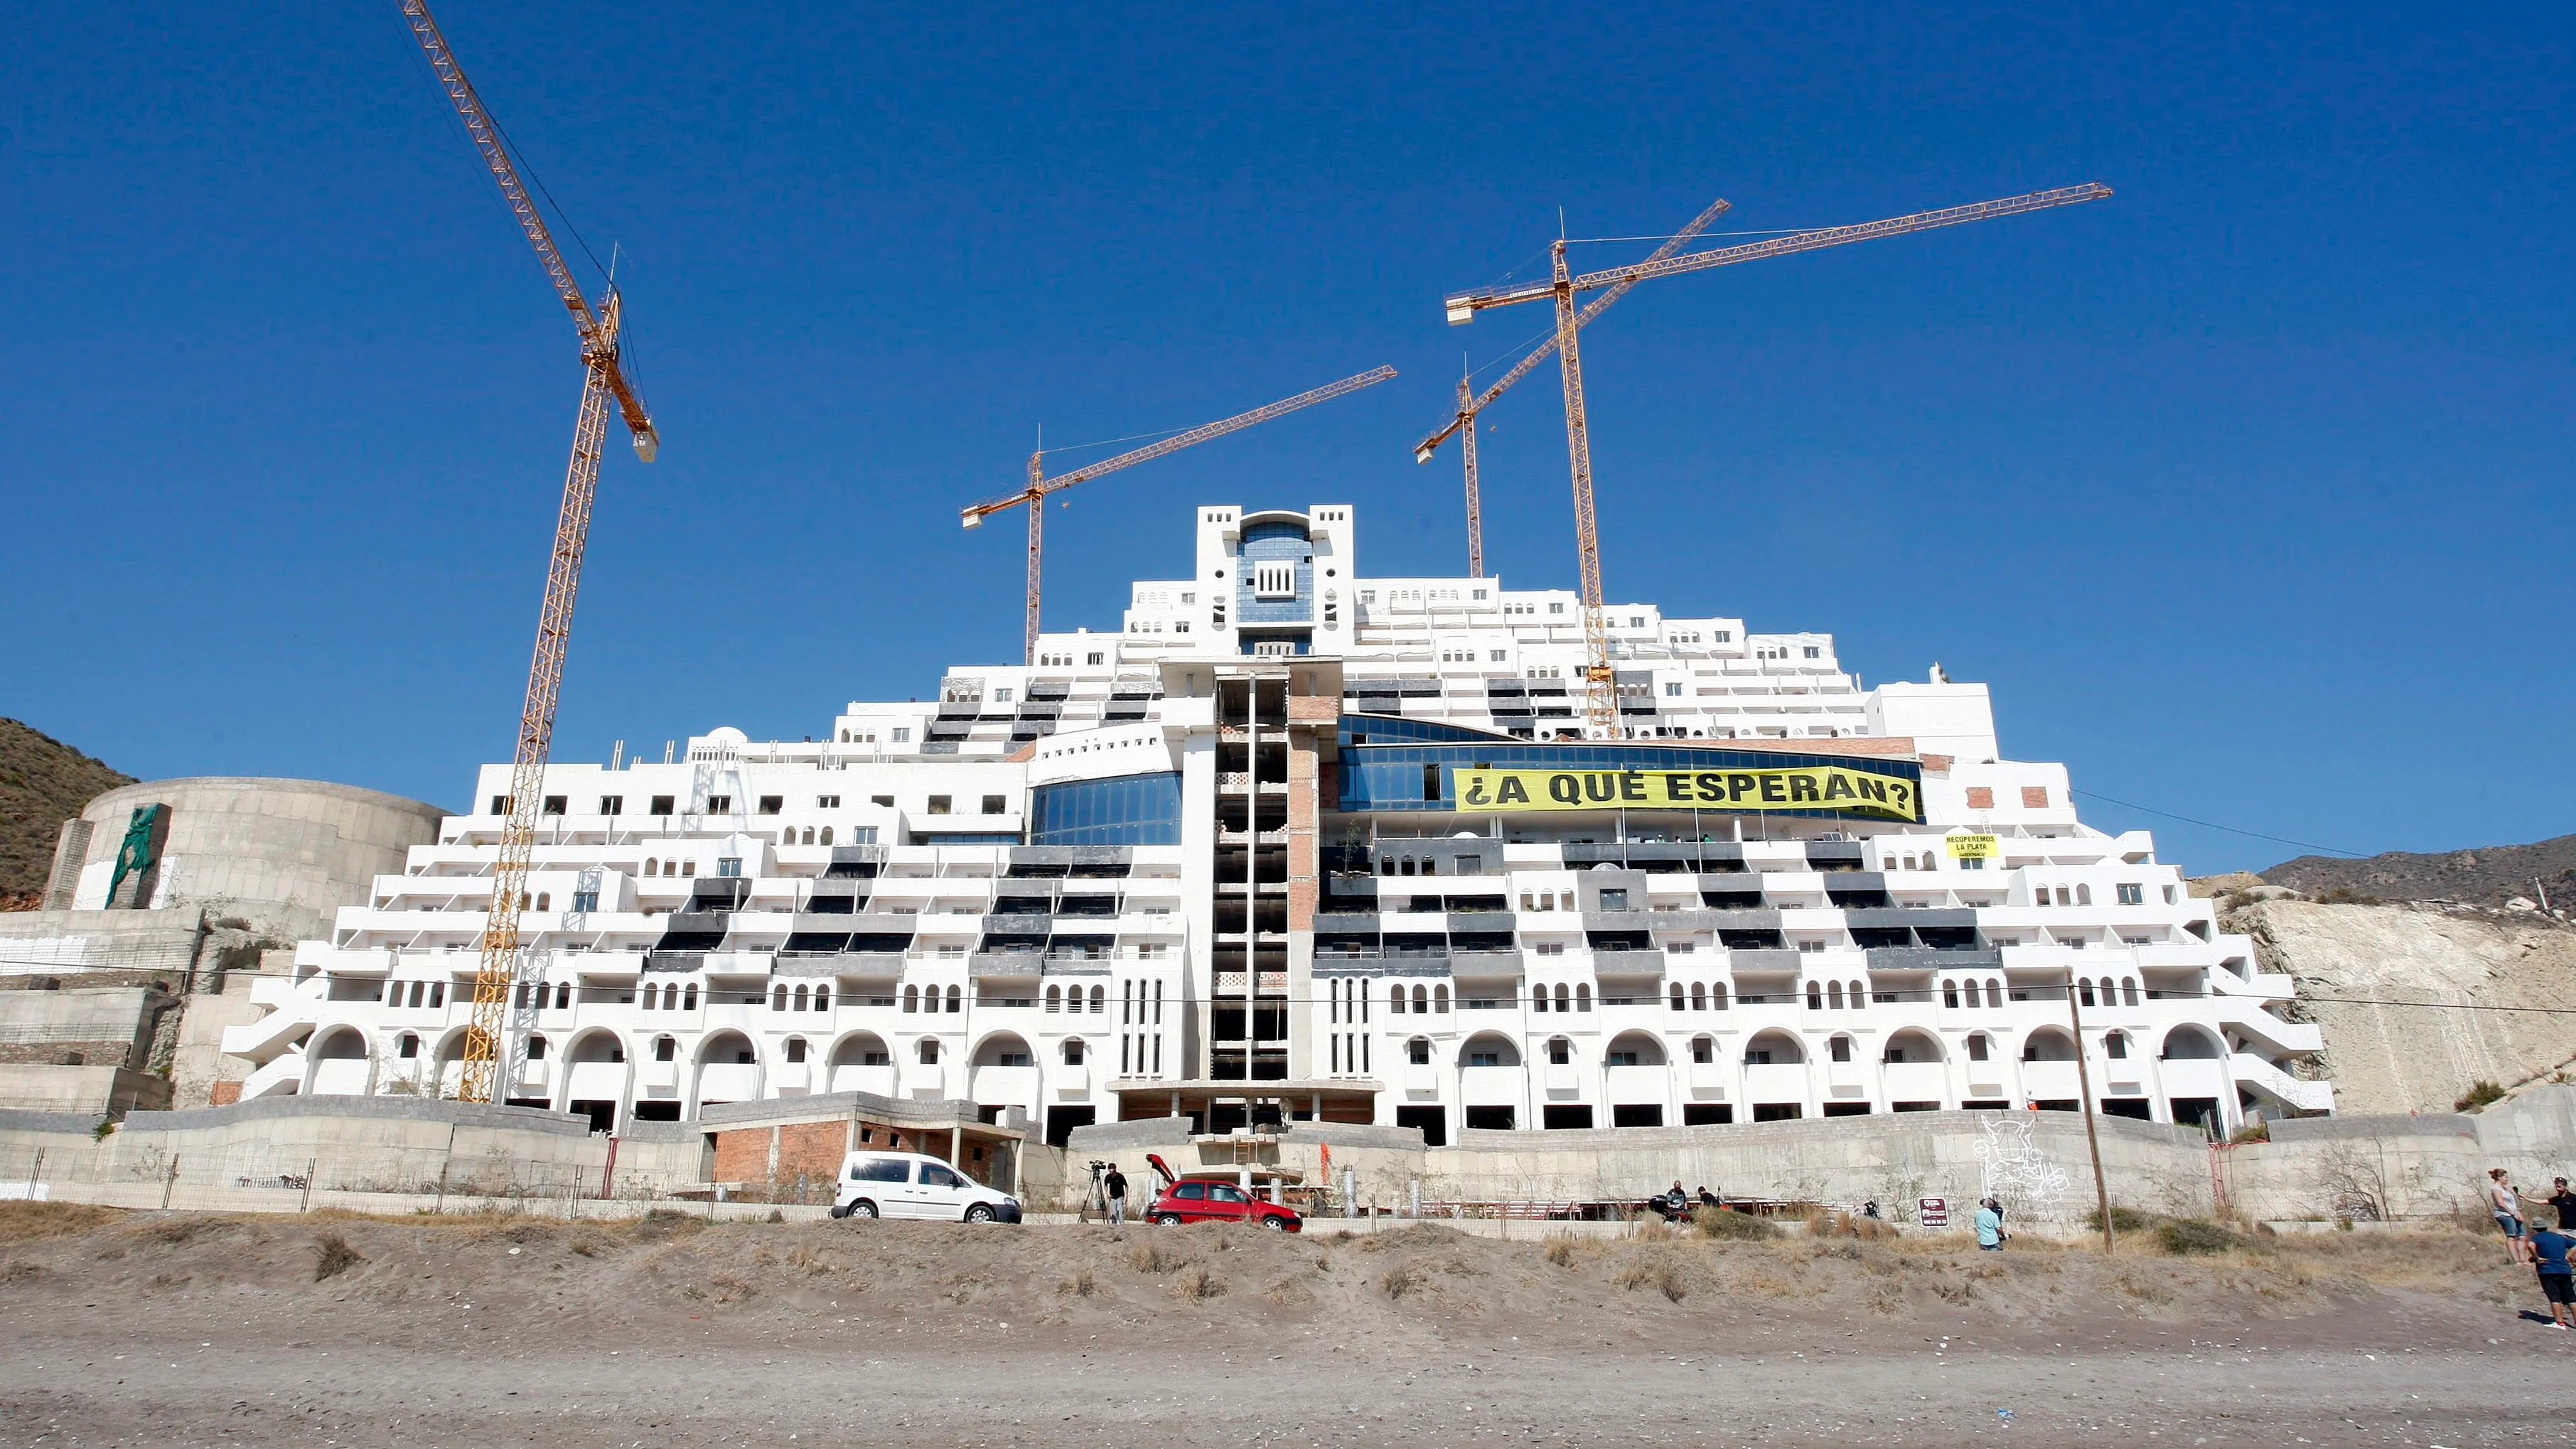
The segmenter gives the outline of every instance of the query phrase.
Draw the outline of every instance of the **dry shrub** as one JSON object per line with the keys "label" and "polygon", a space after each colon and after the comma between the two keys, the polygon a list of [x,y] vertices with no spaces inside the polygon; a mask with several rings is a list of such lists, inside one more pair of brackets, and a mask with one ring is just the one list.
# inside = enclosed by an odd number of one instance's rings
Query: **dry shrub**
{"label": "dry shrub", "polygon": [[1754,1241],[1775,1239],[1780,1235],[1777,1226],[1766,1219],[1727,1208],[1712,1209],[1703,1207],[1691,1214],[1694,1227],[1703,1238]]}
{"label": "dry shrub", "polygon": [[1273,1280],[1263,1291],[1263,1296],[1272,1303],[1284,1306],[1303,1304],[1313,1302],[1313,1294],[1301,1284],[1286,1278]]}
{"label": "dry shrub", "polygon": [[1187,1303],[1201,1303],[1225,1293],[1226,1283],[1202,1264],[1180,1274],[1174,1282],[1173,1291],[1176,1297]]}
{"label": "dry shrub", "polygon": [[2154,1240],[2165,1252],[2178,1256],[2213,1254],[2255,1247],[2253,1241],[2205,1220],[2191,1219],[2167,1219],[2157,1224]]}
{"label": "dry shrub", "polygon": [[1428,1286],[1429,1277],[1414,1261],[1406,1260],[1388,1269],[1379,1279],[1379,1288],[1392,1300],[1399,1300]]}
{"label": "dry shrub", "polygon": [[1131,1266],[1141,1273],[1166,1274],[1174,1272],[1187,1264],[1190,1260],[1183,1256],[1165,1251],[1162,1244],[1155,1242],[1144,1242],[1131,1249],[1128,1256]]}
{"label": "dry shrub", "polygon": [[785,1256],[787,1263],[811,1276],[821,1276],[838,1270],[842,1266],[838,1256],[821,1252],[809,1247],[800,1246],[790,1250]]}
{"label": "dry shrub", "polygon": [[710,1282],[714,1289],[715,1301],[724,1304],[735,1304],[745,1302],[756,1296],[759,1291],[758,1285],[746,1279],[730,1274],[711,1275]]}
{"label": "dry shrub", "polygon": [[2163,1274],[2134,1265],[2124,1265],[2107,1275],[2111,1286],[2126,1296],[2147,1303],[2160,1305],[2173,1301],[2177,1295]]}
{"label": "dry shrub", "polygon": [[137,1231],[136,1236],[148,1242],[168,1246],[182,1246],[201,1238],[230,1231],[235,1226],[229,1219],[197,1214],[175,1214],[146,1221]]}
{"label": "dry shrub", "polygon": [[585,1235],[577,1238],[568,1245],[571,1253],[588,1258],[596,1258],[605,1252],[610,1251],[613,1245],[604,1239],[593,1235]]}
{"label": "dry shrub", "polygon": [[351,1267],[366,1260],[338,1233],[327,1233],[316,1242],[317,1260],[313,1279],[318,1282],[337,1276]]}
{"label": "dry shrub", "polygon": [[1828,1212],[1819,1210],[1808,1213],[1804,1224],[1809,1236],[1816,1238],[1845,1238],[1873,1241],[1891,1238],[1897,1235],[1894,1226],[1884,1221],[1864,1215],[1858,1216],[1839,1210]]}
{"label": "dry shrub", "polygon": [[677,1237],[693,1236],[711,1227],[710,1221],[702,1217],[673,1210],[656,1208],[622,1225],[629,1235],[642,1241],[651,1242]]}
{"label": "dry shrub", "polygon": [[1561,1267],[1572,1267],[1576,1260],[1576,1246],[1569,1236],[1558,1236],[1550,1240],[1542,1255],[1546,1262]]}
{"label": "dry shrub", "polygon": [[0,1285],[16,1286],[28,1283],[41,1276],[44,1271],[35,1264],[14,1261],[0,1268]]}
{"label": "dry shrub", "polygon": [[1613,1277],[1614,1285],[1629,1292],[1652,1287],[1673,1303],[1679,1303],[1689,1292],[1689,1276],[1685,1266],[1674,1252],[1667,1250],[1646,1250],[1629,1254]]}
{"label": "dry shrub", "polygon": [[2462,1286],[2465,1280],[2484,1279],[2497,1269],[2496,1239],[2491,1223],[2481,1222],[2477,1232],[2442,1224],[2402,1230],[2342,1233],[2286,1234],[2267,1240],[2270,1259],[2294,1272],[2327,1280],[2416,1289],[2435,1289]]}
{"label": "dry shrub", "polygon": [[1097,1281],[1091,1268],[1085,1267],[1062,1279],[1057,1290],[1060,1295],[1087,1297],[1093,1296],[1097,1291]]}

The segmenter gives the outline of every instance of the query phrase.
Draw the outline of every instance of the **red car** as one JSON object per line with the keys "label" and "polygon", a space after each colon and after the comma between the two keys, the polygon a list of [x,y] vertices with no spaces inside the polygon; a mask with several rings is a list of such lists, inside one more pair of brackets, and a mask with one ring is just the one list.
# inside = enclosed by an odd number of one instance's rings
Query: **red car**
{"label": "red car", "polygon": [[1148,1153],[1148,1160],[1164,1185],[1144,1214],[1148,1222],[1164,1226],[1200,1222],[1245,1222],[1275,1231],[1302,1232],[1302,1216],[1294,1209],[1256,1197],[1230,1179],[1233,1175],[1179,1178],[1158,1155]]}

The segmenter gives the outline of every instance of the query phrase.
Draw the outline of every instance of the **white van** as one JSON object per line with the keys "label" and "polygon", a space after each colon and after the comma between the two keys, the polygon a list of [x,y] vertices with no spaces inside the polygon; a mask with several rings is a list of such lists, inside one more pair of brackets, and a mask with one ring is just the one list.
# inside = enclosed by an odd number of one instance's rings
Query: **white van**
{"label": "white van", "polygon": [[858,1151],[847,1154],[840,1176],[832,1216],[936,1219],[948,1221],[1018,1223],[1022,1217],[1022,1205],[1014,1196],[980,1185],[946,1162],[924,1154],[887,1151]]}

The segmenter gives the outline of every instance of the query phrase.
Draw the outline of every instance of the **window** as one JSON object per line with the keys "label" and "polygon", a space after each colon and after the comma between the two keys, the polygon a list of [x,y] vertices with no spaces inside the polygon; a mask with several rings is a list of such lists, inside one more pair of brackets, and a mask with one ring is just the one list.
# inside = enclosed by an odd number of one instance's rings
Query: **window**
{"label": "window", "polygon": [[951,813],[952,801],[951,797],[946,795],[933,795],[928,797],[925,808],[925,813],[931,815],[946,815]]}
{"label": "window", "polygon": [[765,795],[758,798],[757,813],[763,815],[774,815],[780,813],[783,806],[783,796]]}
{"label": "window", "polygon": [[676,1039],[670,1036],[664,1035],[656,1038],[653,1045],[654,1059],[658,1062],[672,1062],[676,1055]]}
{"label": "window", "polygon": [[984,795],[981,800],[981,813],[988,815],[998,815],[1006,813],[1007,805],[1007,797],[1002,795]]}
{"label": "window", "polygon": [[911,731],[909,726],[900,726],[892,729],[891,734],[892,742],[900,744],[909,742]]}
{"label": "window", "polygon": [[1714,1063],[1714,1045],[1713,1038],[1702,1036],[1693,1038],[1690,1044],[1691,1062],[1700,1065],[1709,1065]]}
{"label": "window", "polygon": [[398,1056],[403,1059],[416,1059],[419,1053],[420,1041],[418,1036],[406,1032],[398,1040]]}
{"label": "window", "polygon": [[622,796],[602,796],[599,801],[599,814],[606,816],[616,816],[622,813],[623,800]]}
{"label": "window", "polygon": [[488,813],[497,816],[507,816],[510,812],[510,797],[502,795],[491,796],[491,807]]}
{"label": "window", "polygon": [[1498,1067],[1502,1064],[1499,1050],[1490,1049],[1469,1050],[1466,1056],[1466,1065],[1473,1067]]}
{"label": "window", "polygon": [[1081,1039],[1069,1039],[1062,1044],[1061,1053],[1064,1063],[1069,1066],[1083,1065],[1086,1058],[1086,1045]]}
{"label": "window", "polygon": [[1663,693],[1670,698],[1680,696],[1683,692],[1683,686],[1678,682],[1665,682]]}
{"label": "window", "polygon": [[1803,657],[1807,659],[1821,659],[1821,649],[1817,646],[1806,646],[1803,650]]}
{"label": "window", "polygon": [[668,795],[657,795],[650,797],[650,813],[657,816],[666,816],[674,813],[675,797]]}
{"label": "window", "polygon": [[807,1050],[807,1042],[802,1038],[790,1038],[785,1045],[785,1060],[789,1063],[802,1063],[806,1060]]}
{"label": "window", "polygon": [[894,804],[894,797],[890,795],[874,795],[870,798],[872,804],[879,807],[891,808]]}
{"label": "window", "polygon": [[1570,1042],[1564,1037],[1554,1037],[1548,1041],[1546,1049],[1549,1063],[1553,1065],[1566,1065],[1570,1063]]}
{"label": "window", "polygon": [[1604,888],[1599,893],[1599,909],[1606,911],[1623,911],[1629,909],[1628,891],[1623,888]]}
{"label": "window", "polygon": [[2112,1060],[2125,1060],[2128,1055],[2128,1041],[2125,1033],[2116,1031],[2106,1034],[2104,1040],[2105,1055]]}
{"label": "window", "polygon": [[1829,1059],[1837,1063],[1849,1063],[1852,1059],[1852,1041],[1848,1036],[1837,1035],[1829,1040]]}
{"label": "window", "polygon": [[1613,1049],[1605,1054],[1605,1064],[1611,1066],[1637,1066],[1641,1064],[1641,1054],[1637,1049],[1631,1048]]}
{"label": "window", "polygon": [[598,892],[594,890],[577,890],[572,897],[572,912],[577,913],[593,912],[598,909]]}
{"label": "window", "polygon": [[2143,887],[2138,884],[2123,883],[2117,886],[2117,903],[2123,905],[2143,905]]}
{"label": "window", "polygon": [[841,798],[837,795],[822,795],[816,797],[816,808],[829,810],[841,808]]}
{"label": "window", "polygon": [[1551,601],[1548,605],[1548,613],[1552,615],[1562,615],[1564,611],[1564,605],[1562,601]]}
{"label": "window", "polygon": [[547,1042],[542,1035],[532,1035],[528,1038],[526,1047],[527,1059],[532,1062],[542,1061],[546,1059]]}
{"label": "window", "polygon": [[707,813],[720,814],[731,812],[732,804],[730,795],[711,795],[707,798],[706,809]]}
{"label": "window", "polygon": [[1013,698],[1013,690],[1009,687],[1000,687],[993,692],[993,700],[997,703],[1010,703]]}
{"label": "window", "polygon": [[1989,1060],[1989,1040],[1983,1033],[1971,1034],[1967,1040],[1967,1051],[1968,1059],[1973,1062],[1984,1062]]}
{"label": "window", "polygon": [[923,1163],[920,1168],[920,1181],[922,1185],[945,1188],[960,1188],[966,1185],[965,1180],[958,1174],[946,1166],[933,1163]]}
{"label": "window", "polygon": [[936,1065],[939,1060],[939,1044],[935,1038],[924,1038],[919,1042],[917,1050],[918,1060],[925,1065]]}
{"label": "window", "polygon": [[563,796],[544,796],[542,800],[542,813],[549,815],[562,815],[568,813],[568,799]]}
{"label": "window", "polygon": [[1431,1045],[1426,1038],[1415,1037],[1407,1043],[1407,1056],[1409,1064],[1416,1066],[1429,1066],[1431,1059]]}

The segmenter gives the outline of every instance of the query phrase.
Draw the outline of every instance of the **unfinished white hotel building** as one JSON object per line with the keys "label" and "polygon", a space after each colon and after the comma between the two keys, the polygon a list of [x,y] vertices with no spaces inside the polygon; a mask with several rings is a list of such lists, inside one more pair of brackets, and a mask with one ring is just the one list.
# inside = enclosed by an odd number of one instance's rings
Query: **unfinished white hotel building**
{"label": "unfinished white hotel building", "polygon": [[[1751,632],[1742,619],[1609,609],[1622,717],[1617,739],[1583,739],[1583,625],[1576,595],[1483,579],[1365,577],[1350,506],[1296,512],[1201,508],[1190,575],[1136,586],[1121,630],[1044,634],[1036,664],[953,668],[925,703],[850,703],[817,743],[759,743],[717,727],[672,760],[550,765],[525,927],[533,955],[513,1019],[507,1098],[591,1115],[595,1125],[693,1118],[703,1105],[841,1091],[964,1101],[1058,1141],[1080,1124],[1180,1113],[1208,1132],[1285,1117],[1415,1126],[1436,1146],[1462,1131],[1738,1122],[1935,1109],[2076,1109],[2081,1051],[2101,1111],[2230,1130],[2248,1114],[2330,1110],[2333,1089],[2292,1069],[2322,1044],[2244,937],[2225,934],[2144,832],[2105,835],[2078,820],[2064,766],[2002,757],[1984,684],[1855,682],[1825,634]],[[481,770],[472,815],[456,817],[258,991],[265,1017],[227,1032],[223,1049],[256,1062],[242,1094],[426,1092],[456,1080],[510,769]]]}

